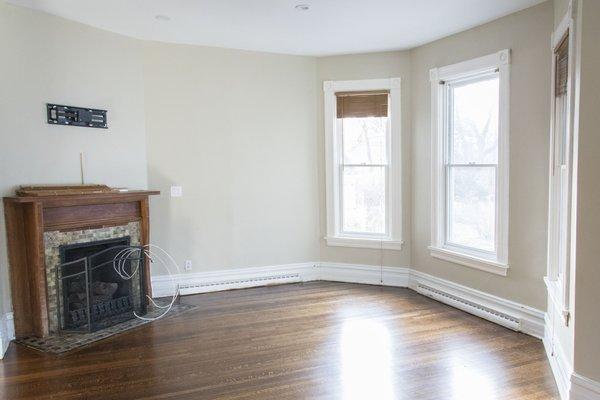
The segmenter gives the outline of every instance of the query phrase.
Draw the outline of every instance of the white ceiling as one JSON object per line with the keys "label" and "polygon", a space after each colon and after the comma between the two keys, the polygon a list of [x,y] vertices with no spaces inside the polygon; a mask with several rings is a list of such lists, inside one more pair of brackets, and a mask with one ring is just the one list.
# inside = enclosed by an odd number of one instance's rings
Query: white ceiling
{"label": "white ceiling", "polygon": [[[459,32],[542,2],[545,0],[9,0],[10,3],[33,8],[96,27],[141,39],[291,54],[320,56],[325,55],[407,49]],[[298,11],[294,8],[299,4],[310,4],[309,11]],[[157,21],[156,15],[170,16],[170,21]]]}

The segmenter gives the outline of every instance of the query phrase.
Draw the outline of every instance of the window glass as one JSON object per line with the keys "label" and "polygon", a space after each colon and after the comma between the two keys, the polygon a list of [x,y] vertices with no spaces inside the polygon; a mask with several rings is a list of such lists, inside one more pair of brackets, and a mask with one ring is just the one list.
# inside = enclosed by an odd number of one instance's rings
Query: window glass
{"label": "window glass", "polygon": [[448,243],[490,251],[495,251],[495,185],[495,169],[491,167],[464,167],[456,166],[449,169],[448,210]]}
{"label": "window glass", "polygon": [[498,147],[499,80],[497,76],[480,79],[466,83],[451,85],[451,99],[450,103],[451,109],[451,150],[450,154],[452,163],[463,164],[474,163],[493,164],[497,163]]}
{"label": "window glass", "polygon": [[377,167],[357,166],[353,167],[345,166],[343,170],[342,187],[343,185],[343,231],[348,232],[379,234],[385,234],[385,222],[386,186],[385,171],[384,167]]}
{"label": "window glass", "polygon": [[446,243],[488,252],[496,252],[496,182],[498,155],[499,93],[499,81],[498,74],[487,75],[448,83],[447,121],[448,145],[446,180],[447,197],[446,202]]}
{"label": "window glass", "polygon": [[386,164],[386,147],[387,117],[370,117],[366,118],[342,118],[343,145],[343,152],[344,164]]}

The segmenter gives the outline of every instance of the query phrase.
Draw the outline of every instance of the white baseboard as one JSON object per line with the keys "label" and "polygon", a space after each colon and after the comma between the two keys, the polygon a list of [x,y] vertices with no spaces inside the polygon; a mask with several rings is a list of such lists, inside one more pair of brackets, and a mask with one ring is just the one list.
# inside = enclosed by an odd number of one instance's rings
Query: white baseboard
{"label": "white baseboard", "polygon": [[153,297],[162,297],[172,295],[174,288],[173,282],[179,283],[183,295],[284,283],[312,281],[317,280],[370,284],[410,288],[422,294],[491,321],[518,331],[540,338],[544,336],[544,312],[439,278],[403,267],[394,267],[325,262],[306,263],[252,268],[245,268],[189,274],[174,275],[174,280],[167,276],[152,276]]}
{"label": "white baseboard", "polygon": [[0,359],[2,359],[4,355],[7,350],[11,340],[13,340],[15,335],[14,328],[13,314],[14,313],[10,312],[0,316]]}
{"label": "white baseboard", "polygon": [[410,276],[410,287],[417,292],[447,304],[514,330],[522,332],[540,339],[544,337],[544,312],[533,308],[461,285],[417,271],[411,269]]}
{"label": "white baseboard", "polygon": [[316,280],[356,283],[379,285],[401,287],[408,287],[409,283],[410,268],[366,265],[340,263],[322,262],[318,264]]}
{"label": "white baseboard", "polygon": [[595,381],[580,375],[574,372],[571,376],[570,400],[600,400],[600,382]]}
{"label": "white baseboard", "polygon": [[152,276],[152,292],[154,298],[170,296],[174,293],[175,285],[179,284],[181,295],[187,295],[226,290],[263,286],[277,284],[311,281],[316,279],[316,269],[319,263],[300,263],[271,266],[229,269],[225,270],[173,275]]}

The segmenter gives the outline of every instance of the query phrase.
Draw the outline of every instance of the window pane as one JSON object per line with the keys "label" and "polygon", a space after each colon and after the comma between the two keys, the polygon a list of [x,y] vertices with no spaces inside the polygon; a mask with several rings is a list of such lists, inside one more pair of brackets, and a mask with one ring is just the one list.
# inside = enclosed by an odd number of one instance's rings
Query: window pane
{"label": "window pane", "polygon": [[448,242],[450,243],[488,251],[495,251],[495,193],[496,167],[449,167],[448,192]]}
{"label": "window pane", "polygon": [[386,145],[387,117],[371,117],[367,118],[346,118],[342,119],[343,150],[344,164],[385,164],[386,160]]}
{"label": "window pane", "polygon": [[343,172],[343,216],[342,227],[344,232],[355,232],[385,234],[385,199],[386,179],[385,167],[344,167]]}
{"label": "window pane", "polygon": [[486,79],[451,85],[451,131],[451,162],[462,164],[473,163],[496,164],[498,157],[499,92],[499,78],[495,76]]}

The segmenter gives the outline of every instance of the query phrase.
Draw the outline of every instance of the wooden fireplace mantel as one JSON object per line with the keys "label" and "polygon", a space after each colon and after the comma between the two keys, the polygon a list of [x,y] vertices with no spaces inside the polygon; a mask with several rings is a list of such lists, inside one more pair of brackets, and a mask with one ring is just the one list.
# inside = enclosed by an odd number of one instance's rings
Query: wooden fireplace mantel
{"label": "wooden fireplace mantel", "polygon": [[[122,225],[136,221],[140,221],[141,231],[141,245],[149,245],[149,195],[159,195],[160,191],[127,191],[121,192],[36,196],[13,196],[4,198],[4,208],[6,225],[10,278],[16,337],[34,336],[41,337],[49,336],[47,304],[44,231],[64,231],[90,229]],[[147,295],[151,295],[149,261],[145,266],[145,287]]]}

